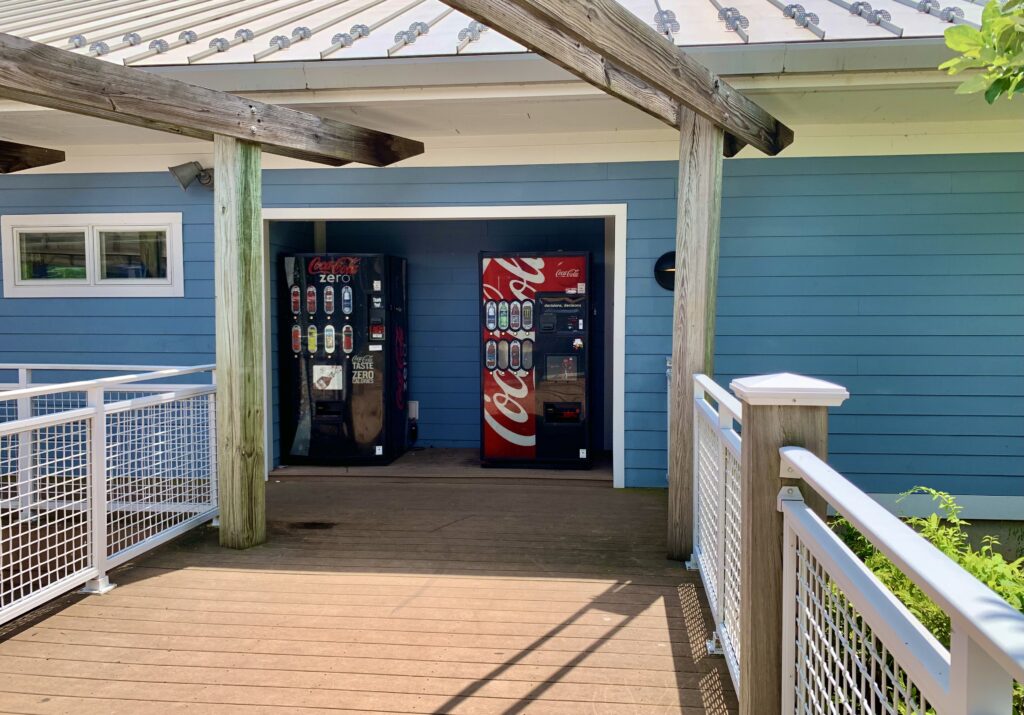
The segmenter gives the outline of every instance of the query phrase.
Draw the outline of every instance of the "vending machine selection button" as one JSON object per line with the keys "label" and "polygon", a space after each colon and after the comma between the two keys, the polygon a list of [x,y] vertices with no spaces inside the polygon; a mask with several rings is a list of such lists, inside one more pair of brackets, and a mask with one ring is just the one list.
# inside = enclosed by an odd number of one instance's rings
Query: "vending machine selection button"
{"label": "vending machine selection button", "polygon": [[375,323],[370,326],[370,340],[382,341],[385,337],[385,327],[383,323]]}

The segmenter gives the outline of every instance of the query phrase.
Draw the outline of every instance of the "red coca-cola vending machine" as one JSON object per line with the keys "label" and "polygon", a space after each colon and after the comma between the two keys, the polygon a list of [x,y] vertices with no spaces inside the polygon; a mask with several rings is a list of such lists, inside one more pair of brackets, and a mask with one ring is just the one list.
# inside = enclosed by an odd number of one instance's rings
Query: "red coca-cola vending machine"
{"label": "red coca-cola vending machine", "polygon": [[591,462],[589,411],[590,316],[589,297],[590,254],[554,252],[548,253],[480,253],[481,299],[480,303],[482,375],[481,461],[484,465],[521,466],[538,464],[589,469]]}

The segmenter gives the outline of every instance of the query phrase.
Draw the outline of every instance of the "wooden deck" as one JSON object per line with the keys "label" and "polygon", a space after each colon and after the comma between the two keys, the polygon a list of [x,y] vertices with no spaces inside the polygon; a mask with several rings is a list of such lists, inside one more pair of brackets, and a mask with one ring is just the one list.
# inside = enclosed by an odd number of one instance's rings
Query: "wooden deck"
{"label": "wooden deck", "polygon": [[0,642],[0,713],[219,713],[510,713],[565,714],[728,713],[737,707],[723,659],[706,656],[709,620],[698,578],[664,557],[665,493],[658,491],[619,491],[591,482],[504,482],[307,477],[273,479],[269,485],[270,544],[244,552],[221,550],[211,529],[198,532],[114,573],[118,588],[105,596],[71,597],[66,605]]}

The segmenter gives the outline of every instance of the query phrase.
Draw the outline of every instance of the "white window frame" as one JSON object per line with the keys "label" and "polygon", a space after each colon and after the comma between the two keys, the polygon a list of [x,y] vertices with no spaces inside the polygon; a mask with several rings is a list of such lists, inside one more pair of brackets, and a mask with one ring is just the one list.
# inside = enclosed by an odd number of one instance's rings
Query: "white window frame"
{"label": "white window frame", "polygon": [[[184,269],[181,213],[97,213],[92,214],[5,215],[0,220],[0,238],[2,242],[3,298],[165,297],[184,297]],[[101,256],[100,232],[165,230],[167,238],[167,278],[105,279],[100,276]],[[85,236],[86,266],[87,277],[84,281],[69,279],[21,279],[20,274],[20,233],[81,231]]]}

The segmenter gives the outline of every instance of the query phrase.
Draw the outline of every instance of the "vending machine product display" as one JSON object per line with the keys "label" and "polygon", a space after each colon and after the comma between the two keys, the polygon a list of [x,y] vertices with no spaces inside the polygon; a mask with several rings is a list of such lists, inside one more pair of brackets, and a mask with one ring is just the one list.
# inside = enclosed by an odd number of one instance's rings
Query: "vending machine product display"
{"label": "vending machine product display", "polygon": [[480,254],[481,295],[480,302],[482,387],[481,458],[484,465],[546,465],[588,468],[591,463],[589,412],[589,356],[590,352],[589,253],[556,253],[521,254],[487,253]]}
{"label": "vending machine product display", "polygon": [[289,255],[282,259],[285,299],[280,308],[279,395],[282,463],[336,465],[389,463],[408,448],[408,376],[406,260],[378,254],[334,255]]}

